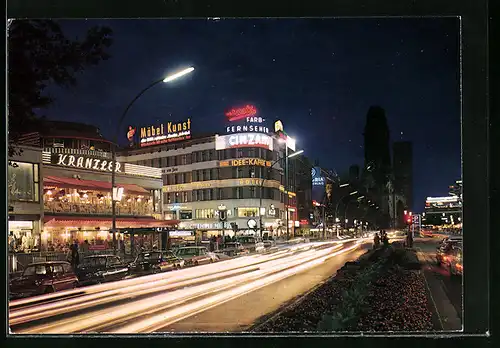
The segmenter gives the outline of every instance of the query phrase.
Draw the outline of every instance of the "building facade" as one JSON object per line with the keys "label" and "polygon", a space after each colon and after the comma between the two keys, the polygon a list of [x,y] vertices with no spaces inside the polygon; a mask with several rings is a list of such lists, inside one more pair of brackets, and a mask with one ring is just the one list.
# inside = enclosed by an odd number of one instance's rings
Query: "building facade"
{"label": "building facade", "polygon": [[454,184],[449,186],[449,196],[437,197],[427,197],[425,204],[425,208],[422,214],[422,224],[429,226],[438,226],[448,228],[460,229],[462,224],[462,180],[456,180]]}
{"label": "building facade", "polygon": [[[263,212],[262,218],[263,234],[278,235],[285,233],[286,227],[285,202],[284,171],[280,160],[283,156],[277,140],[272,138],[273,144],[267,148],[252,146],[232,147],[216,150],[217,135],[194,138],[173,144],[165,144],[136,149],[129,149],[120,153],[119,160],[129,163],[161,169],[163,181],[163,217],[167,220],[179,220],[179,229],[201,230],[202,237],[223,233],[229,235],[236,233],[254,234],[260,225],[259,211]],[[295,225],[296,195],[292,190],[294,184],[290,182],[288,202],[289,210],[289,231],[293,231]],[[223,205],[227,211],[227,221],[223,224],[219,221],[218,212]],[[248,221],[254,220],[256,225]]]}
{"label": "building facade", "polygon": [[[161,169],[163,184],[163,218],[167,220],[179,220],[179,228],[196,231],[197,237],[203,240],[215,235],[258,234],[273,236],[293,236],[295,227],[299,225],[297,215],[295,161],[285,159],[296,151],[293,139],[284,140],[277,135],[283,129],[281,121],[276,122],[274,131],[263,117],[258,117],[256,108],[248,105],[242,108],[229,110],[225,115],[228,123],[220,134],[213,134],[192,136],[190,118],[176,123],[183,132],[175,132],[169,121],[160,124],[143,127],[136,137],[130,137],[129,141],[138,146],[132,146],[120,152],[118,159],[123,162]],[[227,211],[227,220],[222,222],[219,215],[220,210]],[[150,130],[148,135],[143,129]],[[131,130],[137,129],[131,126]]]}
{"label": "building facade", "polygon": [[384,109],[378,106],[373,106],[369,108],[367,115],[364,136],[365,165],[364,172],[365,182],[370,182],[368,189],[368,193],[377,203],[380,208],[380,212],[377,225],[384,228],[388,228],[391,224],[390,191],[388,185],[391,174],[392,176],[390,145],[390,133]]}
{"label": "building facade", "polygon": [[125,231],[152,231],[148,236],[137,236],[136,245],[144,244],[161,246],[161,236],[153,232],[175,226],[176,221],[162,221],[163,214],[161,170],[112,160],[111,151],[112,144],[101,136],[97,128],[91,126],[65,122],[48,122],[44,133],[32,133],[24,137],[33,145],[37,145],[36,151],[40,160],[40,201],[41,207],[40,250],[45,251],[62,251],[70,243],[77,240],[80,244],[87,240],[92,248],[98,250],[111,249],[112,228],[111,173],[115,169],[119,196],[116,203],[116,225],[119,231],[116,236],[122,251],[130,253],[134,243],[134,233],[128,234],[119,233]]}

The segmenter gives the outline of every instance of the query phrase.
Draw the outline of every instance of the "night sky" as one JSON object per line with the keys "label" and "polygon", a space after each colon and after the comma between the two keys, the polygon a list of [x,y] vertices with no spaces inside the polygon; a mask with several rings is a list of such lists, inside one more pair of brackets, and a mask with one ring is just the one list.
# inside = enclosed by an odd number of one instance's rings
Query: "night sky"
{"label": "night sky", "polygon": [[74,20],[59,21],[69,38],[82,37],[89,26],[105,24],[114,30],[114,42],[110,49],[111,59],[87,70],[78,77],[78,87],[67,90],[51,87],[48,91],[56,100],[55,104],[43,113],[49,118],[89,123],[100,127],[104,136],[112,138],[118,119],[126,106],[139,91],[157,79],[189,66],[194,66],[196,71],[170,84],[158,84],[137,101],[127,115],[120,141],[126,143],[125,128],[130,124],[138,126],[192,118],[193,132],[224,132],[224,111],[231,107],[253,103],[268,122],[281,118],[287,133],[297,139],[297,148],[304,149],[310,159],[319,161],[321,166],[334,169],[340,174],[345,173],[351,164],[363,165],[363,132],[368,108],[373,104],[385,108],[392,140],[411,140],[414,148],[414,208],[422,210],[426,196],[448,195],[448,186],[461,177],[461,164],[459,62],[459,20],[454,18],[424,19],[373,18],[369,19],[246,19],[198,20]]}

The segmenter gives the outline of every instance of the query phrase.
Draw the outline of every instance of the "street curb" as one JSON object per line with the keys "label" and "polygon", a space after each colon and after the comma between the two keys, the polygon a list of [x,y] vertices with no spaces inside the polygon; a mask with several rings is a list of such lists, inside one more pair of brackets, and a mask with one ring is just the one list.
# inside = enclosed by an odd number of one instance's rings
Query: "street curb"
{"label": "street curb", "polygon": [[[439,321],[443,331],[462,331],[463,327],[462,322],[458,316],[457,312],[453,306],[450,300],[440,285],[438,280],[427,270],[423,269],[422,272],[432,303],[438,315]],[[432,263],[421,250],[422,249],[416,246],[418,260],[424,265]],[[443,320],[444,317],[448,320]]]}

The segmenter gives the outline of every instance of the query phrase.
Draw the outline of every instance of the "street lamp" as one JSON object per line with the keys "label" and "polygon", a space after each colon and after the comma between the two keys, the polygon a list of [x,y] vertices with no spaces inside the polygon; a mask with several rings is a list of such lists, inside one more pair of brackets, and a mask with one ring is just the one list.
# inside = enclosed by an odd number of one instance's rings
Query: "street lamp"
{"label": "street lamp", "polygon": [[117,194],[115,194],[116,168],[116,149],[118,141],[118,135],[121,129],[121,125],[128,111],[135,102],[148,90],[154,86],[158,84],[163,82],[168,83],[176,79],[194,71],[194,67],[190,67],[183,70],[156,81],[152,83],[138,93],[127,106],[122,114],[115,127],[115,135],[113,139],[112,150],[112,160],[114,165],[112,167],[113,169],[111,173],[112,201],[112,223],[113,245],[113,249],[115,255],[117,250],[116,235],[116,202],[118,199]]}
{"label": "street lamp", "polygon": [[[265,215],[265,207],[262,207],[263,191],[264,184],[267,178],[263,178],[261,184],[260,192],[259,213],[259,218],[260,236],[262,239],[263,231],[263,223],[262,216]],[[286,154],[286,160],[287,160],[296,156],[303,153],[304,151],[305,150],[300,150],[290,155]],[[268,169],[268,171],[271,171],[274,166],[275,165],[282,160],[283,160],[284,156],[275,160]],[[288,234],[288,210],[286,202],[285,205],[286,214],[287,232],[287,236]],[[285,187],[286,197],[288,197],[288,190],[286,186]],[[285,175],[288,175],[287,174],[286,167],[285,168]],[[283,139],[280,139],[280,142],[282,142]],[[288,153],[287,149],[285,153]],[[288,165],[288,161],[286,161],[287,163]]]}
{"label": "street lamp", "polygon": [[[340,204],[343,200],[345,198],[349,196],[357,194],[357,191],[353,191],[348,194],[345,195],[340,198],[336,205],[335,212],[335,217],[337,221],[338,212],[338,208]],[[345,187],[350,185],[347,183],[345,184],[338,185],[340,186],[338,187]],[[339,238],[339,231],[337,226],[336,228],[337,238]]]}

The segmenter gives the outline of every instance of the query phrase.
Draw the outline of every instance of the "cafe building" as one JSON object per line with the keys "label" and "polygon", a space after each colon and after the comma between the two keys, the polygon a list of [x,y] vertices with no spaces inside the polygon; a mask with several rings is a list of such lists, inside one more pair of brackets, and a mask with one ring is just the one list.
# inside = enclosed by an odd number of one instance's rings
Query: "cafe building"
{"label": "cafe building", "polygon": [[[117,238],[120,250],[128,254],[136,247],[161,247],[161,232],[177,226],[176,220],[166,221],[162,219],[162,199],[161,192],[163,183],[160,169],[118,161],[112,161],[111,147],[112,143],[103,138],[96,127],[81,124],[65,122],[49,122],[49,127],[43,134],[38,132],[42,172],[42,187],[40,198],[43,209],[41,221],[42,225],[40,236],[41,249],[48,251],[64,251],[70,243],[76,241],[80,244],[89,242],[90,250],[103,250],[112,248],[112,226],[111,173],[115,169],[117,190],[116,215]],[[130,232],[125,235],[124,230]]]}

